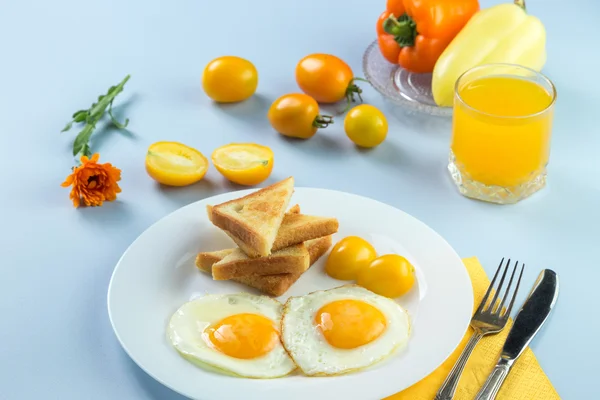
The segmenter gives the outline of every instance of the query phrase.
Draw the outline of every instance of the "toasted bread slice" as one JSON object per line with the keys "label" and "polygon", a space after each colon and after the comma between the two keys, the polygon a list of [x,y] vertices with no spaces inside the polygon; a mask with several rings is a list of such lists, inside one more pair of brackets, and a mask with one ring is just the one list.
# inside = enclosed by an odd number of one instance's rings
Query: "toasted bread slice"
{"label": "toasted bread slice", "polygon": [[[287,247],[314,239],[330,235],[337,232],[339,228],[339,224],[337,218],[312,216],[300,214],[300,206],[296,204],[288,210],[285,215],[272,248],[273,252]],[[240,246],[245,251],[242,243],[230,234],[226,232]],[[210,218],[211,213],[209,205],[208,212]]]}
{"label": "toasted bread slice", "polygon": [[[196,264],[198,268],[206,272],[212,272],[212,265],[218,262],[236,250],[235,248],[230,248],[217,251],[199,253],[196,259]],[[311,266],[314,261],[313,257],[325,243],[322,238],[318,239],[312,240],[306,242],[308,250],[311,257]],[[300,207],[297,203],[287,211],[286,216],[290,214],[300,214]],[[207,211],[210,219],[211,218],[212,206],[207,206]],[[326,251],[330,245],[324,250]],[[316,257],[319,258],[320,254]]]}
{"label": "toasted bread slice", "polygon": [[273,253],[269,256],[251,258],[238,248],[214,265],[212,269],[213,279],[218,280],[226,280],[238,277],[252,275],[269,275],[287,273],[302,273],[307,269],[310,263],[310,256],[304,244],[300,244],[291,246]]}
{"label": "toasted bread slice", "polygon": [[327,252],[331,246],[333,240],[331,235],[323,237],[306,241],[304,244],[309,252],[310,262],[310,267]]}
{"label": "toasted bread slice", "polygon": [[287,212],[285,215],[271,251],[276,251],[296,244],[306,242],[306,241],[331,235],[337,232],[339,228],[339,224],[337,218],[313,216],[296,213]]}
{"label": "toasted bread slice", "polygon": [[196,260],[196,265],[201,271],[212,273],[212,266],[217,263],[236,250],[237,249],[232,248],[230,249],[225,249],[217,251],[209,252],[202,252],[197,255]]}
{"label": "toasted bread slice", "polygon": [[[290,207],[286,213],[286,215],[291,214],[300,214],[300,208],[299,204],[293,205],[295,206]],[[207,205],[207,214],[210,221],[212,222],[212,214],[213,206],[209,205]]]}
{"label": "toasted bread slice", "polygon": [[214,225],[224,230],[249,257],[262,257],[270,255],[277,235],[294,189],[294,180],[292,176],[282,181],[252,193],[246,196],[214,206],[207,206],[207,212],[210,213],[209,218]]}
{"label": "toasted bread slice", "polygon": [[[236,250],[233,248],[216,251],[199,253],[196,258],[196,265],[202,272],[212,273],[212,269],[213,265],[222,260]],[[305,245],[309,254],[310,261],[310,265],[314,264],[331,246],[332,242],[332,235],[310,240],[305,242]],[[260,275],[256,277],[261,277]]]}
{"label": "toasted bread slice", "polygon": [[[234,278],[232,280],[242,283],[259,290],[264,293],[274,296],[280,296],[286,292],[291,286],[302,274],[289,274],[282,274],[261,276],[257,275]],[[202,272],[212,273],[212,269],[213,265],[221,260],[236,249],[226,249],[221,251],[199,253],[196,259],[196,265]],[[305,243],[310,259],[309,267],[313,265],[319,258],[325,254],[332,244],[332,236],[327,236],[321,238],[310,240]]]}

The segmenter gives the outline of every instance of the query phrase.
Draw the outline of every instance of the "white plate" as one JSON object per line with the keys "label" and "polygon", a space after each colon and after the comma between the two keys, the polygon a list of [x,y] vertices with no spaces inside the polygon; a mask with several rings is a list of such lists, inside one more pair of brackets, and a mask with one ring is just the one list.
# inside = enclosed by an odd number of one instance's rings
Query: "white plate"
{"label": "white plate", "polygon": [[[190,299],[209,293],[230,293],[253,290],[233,282],[215,281],[195,268],[194,259],[198,252],[233,247],[231,240],[208,221],[205,208],[207,204],[216,204],[247,194],[252,190],[224,194],[200,201],[180,209],[160,220],[144,232],[127,250],[115,268],[108,290],[108,310],[113,329],[126,352],[146,372],[161,383],[190,398],[206,400],[219,399],[319,399],[327,392],[345,399],[370,399],[381,398],[405,389],[425,377],[443,362],[459,344],[469,324],[473,302],[471,283],[461,259],[443,238],[420,221],[397,209],[374,200],[345,193],[313,188],[296,188],[291,204],[299,203],[304,214],[337,217],[341,226],[333,241],[349,235],[358,235],[372,242],[379,253],[396,252],[408,258],[417,268],[418,286],[398,301],[409,311],[413,325],[410,339],[406,347],[388,359],[364,371],[336,377],[311,378],[296,374],[279,379],[259,380],[231,377],[202,369],[183,359],[167,341],[165,332],[168,321],[177,308]],[[300,278],[281,299],[339,286],[348,283],[330,278],[322,271],[325,256]]]}

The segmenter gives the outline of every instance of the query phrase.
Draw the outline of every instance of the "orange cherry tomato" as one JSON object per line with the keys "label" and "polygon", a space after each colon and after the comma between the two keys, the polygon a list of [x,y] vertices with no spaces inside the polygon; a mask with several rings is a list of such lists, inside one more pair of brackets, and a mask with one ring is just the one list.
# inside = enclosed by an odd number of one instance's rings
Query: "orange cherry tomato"
{"label": "orange cherry tomato", "polygon": [[370,262],[377,257],[376,251],[372,245],[362,238],[355,236],[349,236],[339,241],[332,249],[325,264],[325,270],[328,275],[336,279],[345,280],[355,280],[360,270],[367,268]]}
{"label": "orange cherry tomato", "polygon": [[285,136],[307,139],[313,136],[319,128],[324,128],[333,122],[332,116],[319,115],[319,107],[315,99],[305,94],[297,93],[283,95],[273,102],[268,112],[268,118],[273,128]]}
{"label": "orange cherry tomato", "polygon": [[329,54],[319,54],[306,55],[299,63],[296,68],[296,80],[298,85],[303,92],[314,98],[317,102],[324,103],[335,103],[347,98],[348,102],[354,101],[355,93],[360,97],[362,90],[353,82],[357,79],[353,75],[352,69],[344,61],[337,57]]}
{"label": "orange cherry tomato", "polygon": [[414,268],[410,262],[403,257],[395,254],[389,254],[374,259],[366,268],[361,269],[358,273],[357,284],[377,294],[391,298],[395,298],[406,294],[414,285],[416,279]]}

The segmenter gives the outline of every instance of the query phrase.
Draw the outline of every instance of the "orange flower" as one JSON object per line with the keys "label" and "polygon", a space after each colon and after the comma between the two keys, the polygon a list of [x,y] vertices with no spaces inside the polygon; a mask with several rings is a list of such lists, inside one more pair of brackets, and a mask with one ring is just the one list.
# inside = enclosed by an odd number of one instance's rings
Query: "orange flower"
{"label": "orange flower", "polygon": [[101,206],[104,201],[112,201],[116,199],[117,195],[121,190],[117,182],[121,179],[121,170],[114,167],[109,163],[102,164],[98,164],[99,154],[95,153],[90,160],[86,155],[81,157],[81,165],[75,168],[71,174],[66,179],[61,186],[66,187],[73,186],[70,193],[70,197],[75,207],[79,207],[82,200],[86,206]]}

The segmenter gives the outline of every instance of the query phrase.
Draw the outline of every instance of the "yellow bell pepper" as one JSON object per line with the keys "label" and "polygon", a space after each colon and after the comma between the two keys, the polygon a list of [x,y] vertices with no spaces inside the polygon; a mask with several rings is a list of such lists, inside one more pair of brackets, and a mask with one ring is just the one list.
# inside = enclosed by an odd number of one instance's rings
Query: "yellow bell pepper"
{"label": "yellow bell pepper", "polygon": [[479,65],[490,63],[509,63],[522,65],[540,71],[546,62],[546,52],[545,48],[546,36],[545,28],[539,19],[526,13],[524,6],[524,1],[517,0],[514,4],[502,4],[477,12],[453,40],[438,59],[434,68],[432,80],[432,89],[434,100],[440,106],[453,106],[454,87],[457,80],[464,72]]}

